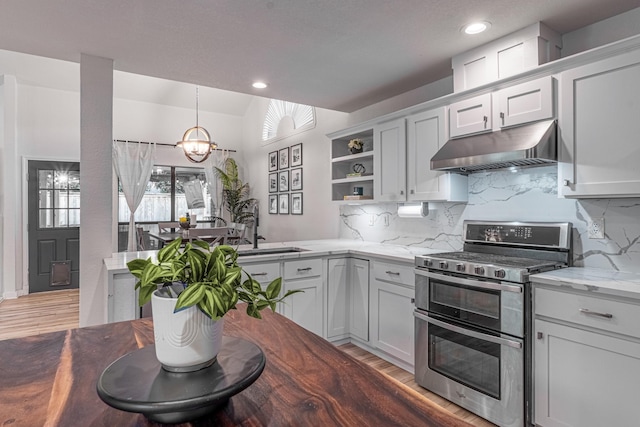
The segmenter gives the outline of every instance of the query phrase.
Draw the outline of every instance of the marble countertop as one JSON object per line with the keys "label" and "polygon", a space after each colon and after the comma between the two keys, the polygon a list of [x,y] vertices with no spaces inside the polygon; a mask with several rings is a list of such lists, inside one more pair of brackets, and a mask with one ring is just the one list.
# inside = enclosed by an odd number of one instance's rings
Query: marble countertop
{"label": "marble countertop", "polygon": [[[344,239],[326,239],[321,240],[262,243],[258,244],[260,249],[271,249],[293,247],[303,249],[301,252],[263,255],[248,255],[240,257],[241,263],[247,264],[258,262],[277,261],[312,257],[337,256],[352,255],[377,258],[394,262],[399,262],[413,265],[414,257],[422,254],[442,252],[443,251],[420,247],[385,244]],[[114,253],[112,257],[103,259],[108,273],[115,274],[129,272],[125,263],[138,258],[155,258],[157,251],[126,252]],[[241,245],[236,249],[241,250],[252,249],[252,245]]]}
{"label": "marble countertop", "polygon": [[609,295],[640,300],[640,274],[636,273],[622,272],[613,270],[578,267],[571,267],[533,275],[531,277],[532,282],[547,285],[565,287],[577,290],[593,292]]}

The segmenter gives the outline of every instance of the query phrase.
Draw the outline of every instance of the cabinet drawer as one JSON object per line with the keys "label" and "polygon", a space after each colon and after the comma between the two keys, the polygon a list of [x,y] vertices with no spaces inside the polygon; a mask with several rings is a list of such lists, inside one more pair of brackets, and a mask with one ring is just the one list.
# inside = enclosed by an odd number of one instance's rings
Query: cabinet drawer
{"label": "cabinet drawer", "polygon": [[267,263],[263,264],[244,265],[242,266],[245,271],[252,276],[252,278],[256,280],[261,283],[268,283],[277,278],[280,277],[280,263]]}
{"label": "cabinet drawer", "polygon": [[535,288],[535,314],[557,319],[616,333],[640,338],[640,330],[638,326],[640,322],[640,309],[639,305],[599,298],[594,296],[561,292],[542,288]]}
{"label": "cabinet drawer", "polygon": [[322,275],[322,259],[308,259],[310,260],[287,261],[284,265],[284,279],[286,280],[309,277],[318,276]]}
{"label": "cabinet drawer", "polygon": [[373,270],[375,278],[384,281],[398,283],[413,287],[415,286],[415,279],[413,267],[405,266],[391,263],[379,262],[374,262]]}

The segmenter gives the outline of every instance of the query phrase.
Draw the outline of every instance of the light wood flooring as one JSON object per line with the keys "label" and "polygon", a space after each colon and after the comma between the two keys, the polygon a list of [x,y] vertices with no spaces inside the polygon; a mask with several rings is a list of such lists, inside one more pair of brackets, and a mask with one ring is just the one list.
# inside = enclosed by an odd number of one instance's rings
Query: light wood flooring
{"label": "light wood flooring", "polygon": [[[13,299],[0,302],[0,340],[22,337],[69,329],[78,327],[79,307],[79,291],[75,289],[32,294]],[[417,385],[412,374],[352,344],[344,344],[337,347],[341,350],[420,394],[475,426],[482,427],[493,427],[493,424],[438,396]]]}

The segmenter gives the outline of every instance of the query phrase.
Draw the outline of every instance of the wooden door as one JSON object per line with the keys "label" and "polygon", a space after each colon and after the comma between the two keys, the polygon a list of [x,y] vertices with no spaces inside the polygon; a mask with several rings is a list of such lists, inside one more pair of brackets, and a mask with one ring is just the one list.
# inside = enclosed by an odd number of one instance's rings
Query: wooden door
{"label": "wooden door", "polygon": [[80,182],[79,163],[44,161],[28,161],[28,203],[29,293],[75,288],[79,288],[79,243],[80,209]]}

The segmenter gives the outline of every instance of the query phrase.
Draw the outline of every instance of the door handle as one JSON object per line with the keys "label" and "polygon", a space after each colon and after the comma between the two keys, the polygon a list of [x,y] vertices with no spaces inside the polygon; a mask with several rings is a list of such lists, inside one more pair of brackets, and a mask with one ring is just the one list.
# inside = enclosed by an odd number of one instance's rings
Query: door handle
{"label": "door handle", "polygon": [[613,315],[609,313],[607,313],[595,312],[588,309],[582,308],[581,307],[578,311],[586,315],[601,317],[608,319],[612,319]]}

